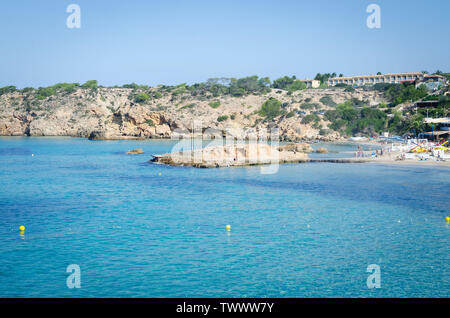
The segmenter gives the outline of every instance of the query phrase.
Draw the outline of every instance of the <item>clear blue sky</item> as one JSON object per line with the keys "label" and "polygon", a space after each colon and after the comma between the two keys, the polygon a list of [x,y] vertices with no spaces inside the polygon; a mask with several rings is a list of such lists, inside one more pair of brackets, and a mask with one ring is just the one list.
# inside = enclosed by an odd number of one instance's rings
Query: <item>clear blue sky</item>
{"label": "clear blue sky", "polygon": [[[83,82],[96,78],[101,85],[119,85],[132,82],[151,85],[201,82],[212,77],[241,77],[249,75],[268,76],[272,79],[285,75],[295,75],[299,78],[311,78],[318,72],[335,72],[349,75],[428,70],[449,71],[450,51],[450,1],[446,0],[339,0],[271,0],[108,0],[3,0],[0,9],[0,27],[2,31],[0,53],[0,86],[35,87],[52,85],[58,82]],[[71,2],[81,6],[82,29],[68,29],[66,8]],[[371,2],[381,6],[381,29],[368,29],[366,8]]]}

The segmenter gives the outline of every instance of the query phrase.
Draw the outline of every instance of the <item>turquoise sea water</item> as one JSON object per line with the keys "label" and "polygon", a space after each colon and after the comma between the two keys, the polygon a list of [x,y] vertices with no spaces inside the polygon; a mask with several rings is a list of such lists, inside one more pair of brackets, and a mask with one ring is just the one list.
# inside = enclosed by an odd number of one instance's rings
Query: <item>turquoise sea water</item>
{"label": "turquoise sea water", "polygon": [[[73,138],[4,138],[0,139],[0,297],[448,297],[450,293],[450,229],[443,219],[449,214],[450,169],[412,166],[393,166],[369,164],[290,164],[281,166],[277,174],[263,175],[258,167],[211,169],[170,167],[148,163],[151,154],[169,152],[174,141],[91,141]],[[81,289],[68,289],[66,267],[77,263],[81,269]],[[381,269],[381,289],[367,289],[368,264],[378,264]],[[147,154],[140,156],[128,156],[123,153],[137,147],[142,147]],[[20,225],[27,226],[23,237],[18,230]],[[354,150],[348,146],[339,146],[337,150]],[[224,230],[227,224],[231,224],[231,232]]]}

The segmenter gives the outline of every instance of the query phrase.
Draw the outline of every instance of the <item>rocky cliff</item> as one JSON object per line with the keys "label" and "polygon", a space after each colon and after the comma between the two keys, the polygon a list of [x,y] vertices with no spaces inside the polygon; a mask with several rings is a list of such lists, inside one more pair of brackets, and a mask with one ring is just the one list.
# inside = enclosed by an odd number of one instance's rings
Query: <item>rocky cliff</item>
{"label": "rocky cliff", "polygon": [[[192,131],[193,120],[201,121],[202,130],[213,134],[221,134],[227,129],[235,133],[234,137],[245,139],[245,131],[278,127],[281,140],[336,140],[341,138],[339,133],[327,129],[329,123],[322,117],[325,111],[333,108],[335,103],[342,103],[348,100],[355,99],[363,101],[369,105],[376,105],[384,101],[383,95],[379,92],[358,90],[347,92],[342,89],[310,89],[289,93],[283,90],[271,89],[269,93],[236,97],[228,96],[193,96],[189,93],[177,94],[161,91],[158,87],[147,90],[149,98],[143,101],[136,99],[139,90],[128,88],[101,88],[91,89],[79,87],[71,92],[57,91],[50,96],[44,97],[33,90],[9,92],[0,96],[0,135],[15,136],[72,136],[96,139],[137,138],[168,138],[176,136],[189,136]],[[262,104],[271,97],[282,102],[282,114],[270,120],[265,120],[259,113]],[[301,119],[310,114],[316,114],[319,119],[314,122],[307,122]]]}

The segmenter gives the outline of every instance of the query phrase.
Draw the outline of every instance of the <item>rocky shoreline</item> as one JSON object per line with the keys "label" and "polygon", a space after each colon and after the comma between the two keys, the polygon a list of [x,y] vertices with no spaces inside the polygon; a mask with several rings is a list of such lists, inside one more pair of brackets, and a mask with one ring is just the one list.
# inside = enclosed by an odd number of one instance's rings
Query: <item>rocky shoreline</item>
{"label": "rocky shoreline", "polygon": [[[182,151],[163,154],[154,154],[149,162],[174,166],[188,166],[198,168],[211,168],[260,165],[292,163],[368,163],[392,165],[410,165],[450,167],[450,161],[440,160],[437,158],[430,158],[429,160],[409,159],[405,159],[401,151],[391,151],[382,153],[370,151],[366,151],[364,157],[324,158],[311,158],[307,155],[312,152],[324,154],[328,153],[328,149],[321,147],[315,150],[307,143],[289,143],[285,145],[277,146],[273,146],[263,143],[255,143],[253,144],[235,144],[223,146],[216,146],[193,150]],[[371,142],[372,147],[377,142]]]}
{"label": "rocky shoreline", "polygon": [[[78,87],[75,91],[68,93],[60,91],[51,96],[43,97],[32,91],[28,92],[16,91],[0,95],[0,136],[67,136],[88,138],[92,140],[155,139],[184,138],[215,138],[219,136],[225,136],[244,141],[255,132],[277,128],[281,141],[337,141],[343,138],[338,132],[327,129],[329,123],[323,115],[325,111],[334,108],[323,103],[325,97],[337,104],[352,99],[366,100],[369,105],[376,105],[384,101],[382,94],[371,91],[355,90],[355,92],[346,92],[342,89],[308,89],[292,93],[284,90],[271,89],[268,93],[236,97],[230,96],[193,96],[189,94],[175,95],[169,92],[161,94],[144,102],[137,102],[135,98],[137,93],[134,89],[120,88],[99,88],[94,90]],[[261,105],[270,98],[275,98],[282,103],[282,114],[268,120],[260,115]],[[317,122],[308,122],[302,119],[308,115],[317,116]],[[200,131],[196,131],[193,126],[194,121],[200,121]],[[159,93],[158,88],[151,88],[149,92],[154,94]]]}

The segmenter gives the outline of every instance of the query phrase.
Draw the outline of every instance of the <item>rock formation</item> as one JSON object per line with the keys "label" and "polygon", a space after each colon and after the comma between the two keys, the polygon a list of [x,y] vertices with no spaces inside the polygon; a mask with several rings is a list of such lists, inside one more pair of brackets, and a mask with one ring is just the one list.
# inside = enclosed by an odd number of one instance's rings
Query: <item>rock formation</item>
{"label": "rock formation", "polygon": [[[143,138],[188,138],[195,132],[193,121],[200,121],[200,136],[203,132],[205,138],[215,138],[221,135],[226,135],[236,139],[248,139],[249,132],[278,128],[280,140],[287,141],[300,141],[317,140],[332,141],[341,139],[339,133],[326,129],[329,123],[323,115],[326,110],[334,108],[321,103],[322,98],[328,96],[337,104],[353,98],[367,101],[370,106],[384,101],[382,94],[375,91],[366,91],[358,89],[354,92],[346,92],[342,89],[308,89],[292,93],[282,90],[272,90],[268,93],[235,97],[228,95],[216,97],[211,95],[203,96],[193,96],[188,92],[178,95],[155,88],[148,89],[147,94],[155,94],[146,102],[136,102],[135,96],[139,91],[126,88],[99,88],[95,90],[78,87],[75,91],[68,93],[57,91],[53,96],[43,97],[38,95],[36,90],[11,92],[0,95],[0,135],[17,136],[72,136],[89,138],[93,140]],[[268,121],[261,117],[258,112],[264,102],[272,96],[284,104],[280,115]],[[302,117],[314,113],[321,119],[314,123],[302,123]],[[306,109],[305,104],[314,104],[315,109]],[[214,107],[210,106],[213,100],[221,105]]]}
{"label": "rock formation", "polygon": [[313,152],[313,149],[309,144],[305,143],[291,143],[279,147],[279,151],[284,152],[282,151],[298,152],[305,153],[309,153]]}
{"label": "rock formation", "polygon": [[203,148],[198,150],[177,152],[160,155],[154,155],[152,162],[178,166],[191,166],[199,168],[213,168],[220,167],[241,166],[284,163],[291,162],[299,162],[306,161],[308,157],[307,153],[292,151],[280,151],[275,147],[265,144],[238,144]]}
{"label": "rock formation", "polygon": [[323,147],[319,148],[316,150],[316,153],[328,153],[328,149],[327,149]]}
{"label": "rock formation", "polygon": [[134,149],[127,152],[127,154],[134,155],[140,154],[144,154],[144,151],[140,148],[136,148],[138,149]]}

